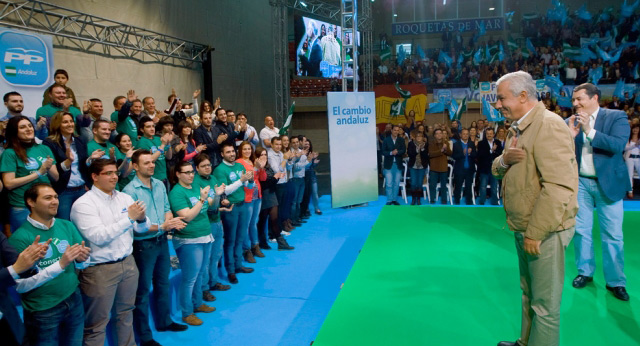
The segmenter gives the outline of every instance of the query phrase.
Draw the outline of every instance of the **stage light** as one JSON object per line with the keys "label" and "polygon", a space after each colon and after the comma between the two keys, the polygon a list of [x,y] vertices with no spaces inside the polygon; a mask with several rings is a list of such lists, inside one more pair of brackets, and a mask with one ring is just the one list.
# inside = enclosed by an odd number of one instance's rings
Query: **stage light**
{"label": "stage light", "polygon": [[399,16],[397,14],[393,14],[394,18],[395,17]]}
{"label": "stage light", "polygon": [[443,5],[446,5],[447,0],[443,0]]}
{"label": "stage light", "polygon": [[494,9],[496,8],[492,7],[488,9],[490,10],[488,11],[491,11],[496,10]]}
{"label": "stage light", "polygon": [[305,7],[307,7],[307,4],[305,2],[301,1],[300,0],[300,4]]}

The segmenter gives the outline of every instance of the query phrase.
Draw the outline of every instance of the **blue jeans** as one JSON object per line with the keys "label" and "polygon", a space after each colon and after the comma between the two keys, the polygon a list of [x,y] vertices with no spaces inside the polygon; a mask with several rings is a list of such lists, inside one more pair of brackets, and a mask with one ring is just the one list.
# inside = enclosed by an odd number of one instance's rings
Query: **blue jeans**
{"label": "blue jeans", "polygon": [[304,193],[305,184],[304,182],[304,178],[291,178],[292,188],[291,212],[291,219],[295,221],[300,219],[300,206]]}
{"label": "blue jeans", "polygon": [[73,203],[82,196],[86,192],[83,186],[81,189],[71,191],[67,190],[64,191],[58,195],[59,203],[58,211],[56,217],[61,219],[70,220],[70,214]]}
{"label": "blue jeans", "polygon": [[146,342],[153,339],[152,331],[149,325],[149,317],[150,311],[149,306],[151,286],[153,282],[153,292],[155,300],[155,324],[157,328],[164,328],[168,326],[172,323],[171,316],[170,284],[169,277],[171,268],[170,265],[170,258],[167,237],[164,235],[158,238],[143,240],[134,240],[133,245],[134,250],[133,253],[139,272],[138,286],[136,294],[135,309],[133,312],[133,325],[135,334],[141,342]]}
{"label": "blue jeans", "polygon": [[210,223],[211,231],[214,241],[211,245],[210,257],[208,271],[206,272],[202,281],[202,291],[207,291],[218,283],[218,264],[222,256],[223,252],[224,237],[223,236],[223,226],[221,221],[219,221]]}
{"label": "blue jeans", "polygon": [[384,169],[385,180],[385,184],[386,184],[385,188],[387,203],[391,202],[395,202],[398,196],[399,186],[400,181],[402,176],[402,173],[395,163],[393,163],[391,169]]}
{"label": "blue jeans", "polygon": [[67,298],[55,306],[51,308],[41,311],[30,311],[24,308],[24,320],[26,329],[25,336],[31,346],[56,346],[61,345],[78,346],[82,345],[83,338],[84,318],[84,313],[82,297],[77,287],[74,292]]}
{"label": "blue jeans", "polygon": [[19,207],[11,206],[10,209],[9,219],[11,232],[15,232],[27,219],[30,213],[26,207]]}
{"label": "blue jeans", "polygon": [[225,242],[224,243],[224,255],[225,267],[228,274],[235,274],[237,269],[243,268],[242,260],[243,260],[242,252],[243,236],[247,231],[249,221],[247,204],[243,202],[234,205],[232,210],[229,212],[221,212],[221,217],[223,225]]}
{"label": "blue jeans", "polygon": [[179,303],[183,318],[193,314],[195,309],[203,304],[202,296],[201,283],[204,273],[208,270],[208,266],[211,244],[213,243],[199,243],[197,244],[185,244],[176,248],[176,253],[179,259],[182,275],[179,293]]}
{"label": "blue jeans", "polygon": [[492,205],[498,205],[497,191],[498,187],[497,180],[491,173],[485,174],[487,173],[481,173],[479,176],[479,205],[484,205],[486,200],[487,194],[487,185],[489,185],[491,190],[490,194],[490,201]]}
{"label": "blue jeans", "polygon": [[437,195],[436,188],[439,181],[440,184],[440,195],[442,204],[447,204],[448,197],[447,190],[448,176],[448,172],[441,172],[429,171],[429,183],[430,203],[433,204],[435,203]]}
{"label": "blue jeans", "polygon": [[261,208],[262,200],[260,199],[255,199],[251,203],[247,203],[249,222],[247,235],[244,239],[244,243],[243,246],[244,250],[248,250],[253,246],[259,244],[258,233],[258,229],[257,225]]}
{"label": "blue jeans", "polygon": [[421,169],[410,168],[410,172],[411,184],[411,189],[414,190],[421,190],[422,188],[424,178],[426,169],[425,168]]}
{"label": "blue jeans", "polygon": [[593,212],[595,206],[598,215],[602,244],[602,253],[604,274],[606,283],[611,287],[626,286],[626,278],[623,271],[624,265],[623,236],[622,228],[623,218],[623,201],[611,201],[604,194],[597,180],[579,177],[578,203],[579,207],[576,219],[576,230],[574,241],[577,268],[580,275],[592,277],[596,268],[592,236]]}

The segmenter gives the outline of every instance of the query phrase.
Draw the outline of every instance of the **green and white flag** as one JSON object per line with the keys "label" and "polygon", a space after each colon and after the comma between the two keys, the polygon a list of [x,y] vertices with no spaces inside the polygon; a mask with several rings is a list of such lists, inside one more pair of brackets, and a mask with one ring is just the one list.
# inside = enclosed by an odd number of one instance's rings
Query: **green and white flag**
{"label": "green and white flag", "polygon": [[573,47],[569,44],[565,42],[564,44],[563,42],[563,52],[564,56],[569,57],[576,57],[581,55],[581,49],[578,47]]}
{"label": "green and white flag", "polygon": [[462,115],[467,109],[467,101],[465,96],[455,111],[454,119],[456,120],[460,120]]}
{"label": "green and white flag", "polygon": [[508,39],[508,43],[507,43],[510,50],[517,50],[519,47],[515,40],[513,38],[509,37]]}
{"label": "green and white flag", "polygon": [[293,101],[291,107],[290,107],[288,115],[284,125],[282,127],[279,132],[279,135],[283,135],[288,133],[288,130],[291,124],[292,118],[294,111],[295,105],[295,101]]}
{"label": "green and white flag", "polygon": [[405,110],[407,101],[411,96],[411,92],[404,90],[400,88],[399,83],[396,83],[395,86],[396,89],[402,98],[404,100],[396,99],[392,104],[390,110],[390,116],[393,118],[399,117],[400,115],[404,115]]}
{"label": "green and white flag", "polygon": [[380,55],[381,61],[384,61],[390,59],[391,55],[391,52],[389,46],[387,45],[386,47],[382,49]]}
{"label": "green and white flag", "polygon": [[8,76],[13,77],[17,75],[17,69],[15,67],[11,66],[6,66],[5,69],[5,74]]}

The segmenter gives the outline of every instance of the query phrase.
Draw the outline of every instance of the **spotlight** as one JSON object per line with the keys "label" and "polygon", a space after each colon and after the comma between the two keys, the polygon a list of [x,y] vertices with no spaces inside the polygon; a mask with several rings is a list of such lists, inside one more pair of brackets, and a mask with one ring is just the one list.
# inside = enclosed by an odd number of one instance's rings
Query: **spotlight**
{"label": "spotlight", "polygon": [[493,7],[489,8],[489,11],[494,11],[495,9],[496,8]]}
{"label": "spotlight", "polygon": [[307,4],[305,2],[301,1],[300,0],[300,4],[305,7],[307,7]]}

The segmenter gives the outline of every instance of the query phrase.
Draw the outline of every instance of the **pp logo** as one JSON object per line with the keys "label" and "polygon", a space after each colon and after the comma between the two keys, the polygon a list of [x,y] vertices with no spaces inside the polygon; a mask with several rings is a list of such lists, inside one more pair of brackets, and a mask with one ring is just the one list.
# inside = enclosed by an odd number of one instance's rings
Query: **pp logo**
{"label": "pp logo", "polygon": [[49,84],[50,69],[49,64],[48,49],[44,42],[38,37],[30,34],[11,31],[5,31],[0,34],[0,67],[2,76],[8,84],[16,86],[42,86]]}

